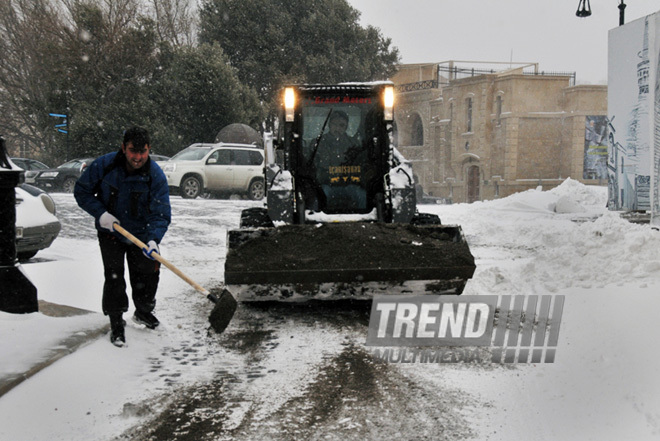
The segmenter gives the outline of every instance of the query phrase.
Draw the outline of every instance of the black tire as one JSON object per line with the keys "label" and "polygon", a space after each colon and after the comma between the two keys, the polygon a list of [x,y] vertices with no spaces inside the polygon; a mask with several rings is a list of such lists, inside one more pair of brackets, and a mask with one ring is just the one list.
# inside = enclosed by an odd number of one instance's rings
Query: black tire
{"label": "black tire", "polygon": [[62,188],[63,192],[68,193],[73,193],[74,189],[77,179],[73,178],[67,178],[63,181],[62,186]]}
{"label": "black tire", "polygon": [[17,255],[19,262],[24,262],[30,259],[36,255],[38,251],[31,251],[27,252],[18,252]]}
{"label": "black tire", "polygon": [[274,227],[274,225],[268,214],[267,209],[259,207],[252,208],[246,209],[241,212],[240,225],[241,228],[253,228],[270,227]]}
{"label": "black tire", "polygon": [[201,180],[196,176],[186,176],[182,181],[180,187],[180,193],[182,198],[189,199],[194,199],[201,195],[203,190]]}
{"label": "black tire", "polygon": [[441,225],[441,221],[438,215],[426,213],[416,213],[413,217],[410,223],[414,225]]}
{"label": "black tire", "polygon": [[265,194],[265,185],[264,180],[260,179],[254,179],[250,184],[248,191],[248,197],[252,200],[260,200],[264,198]]}

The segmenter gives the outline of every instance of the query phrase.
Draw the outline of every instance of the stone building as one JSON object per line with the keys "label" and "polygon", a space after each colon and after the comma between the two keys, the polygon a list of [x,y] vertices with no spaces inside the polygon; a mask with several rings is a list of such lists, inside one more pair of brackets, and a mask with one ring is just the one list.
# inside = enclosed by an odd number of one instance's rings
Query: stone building
{"label": "stone building", "polygon": [[569,177],[587,184],[606,185],[607,105],[607,85],[574,85],[576,74],[539,72],[537,64],[506,64],[506,69],[495,63],[446,62],[429,64],[402,65],[392,80],[396,86],[395,142],[402,154],[411,161],[418,181],[426,194],[458,202],[470,202],[498,198],[539,186],[548,189],[558,185]]}

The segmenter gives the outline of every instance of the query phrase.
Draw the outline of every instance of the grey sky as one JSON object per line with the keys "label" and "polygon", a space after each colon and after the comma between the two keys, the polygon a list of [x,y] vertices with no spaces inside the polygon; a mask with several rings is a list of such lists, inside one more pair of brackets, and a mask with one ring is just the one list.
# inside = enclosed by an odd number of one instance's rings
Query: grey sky
{"label": "grey sky", "polygon": [[[620,0],[591,0],[592,15],[586,19],[574,16],[580,0],[348,0],[351,5],[362,13],[361,23],[375,26],[399,48],[403,63],[421,63],[453,60],[538,62],[540,70],[577,72],[577,84],[606,84],[608,31],[618,26]],[[660,10],[660,0],[626,0],[625,18],[626,23]]]}

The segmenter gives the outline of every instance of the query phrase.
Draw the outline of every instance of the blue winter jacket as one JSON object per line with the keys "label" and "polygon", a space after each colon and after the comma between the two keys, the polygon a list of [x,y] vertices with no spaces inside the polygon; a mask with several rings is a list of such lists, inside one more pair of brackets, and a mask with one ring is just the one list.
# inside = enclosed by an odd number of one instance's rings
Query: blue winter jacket
{"label": "blue winter jacket", "polygon": [[[134,174],[126,174],[126,158],[122,151],[118,151],[101,156],[85,169],[74,188],[74,196],[79,206],[94,217],[97,231],[109,232],[99,226],[99,218],[106,211],[114,215],[120,222],[121,226],[145,243],[153,240],[160,243],[171,221],[171,210],[167,180],[161,168],[151,159],[139,170]],[[113,234],[124,241],[129,241],[115,231]]]}

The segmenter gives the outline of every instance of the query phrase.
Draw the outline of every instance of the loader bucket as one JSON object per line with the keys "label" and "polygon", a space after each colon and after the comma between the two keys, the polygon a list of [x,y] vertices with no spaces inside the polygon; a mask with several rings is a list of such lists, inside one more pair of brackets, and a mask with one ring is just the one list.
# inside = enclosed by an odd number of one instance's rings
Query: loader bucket
{"label": "loader bucket", "polygon": [[228,251],[225,264],[225,285],[241,301],[275,300],[296,301],[312,298],[343,299],[347,298],[368,299],[377,294],[460,294],[475,270],[474,260],[460,227],[455,225],[425,225],[346,222],[311,225],[288,225],[272,228],[242,229],[228,231]]}

